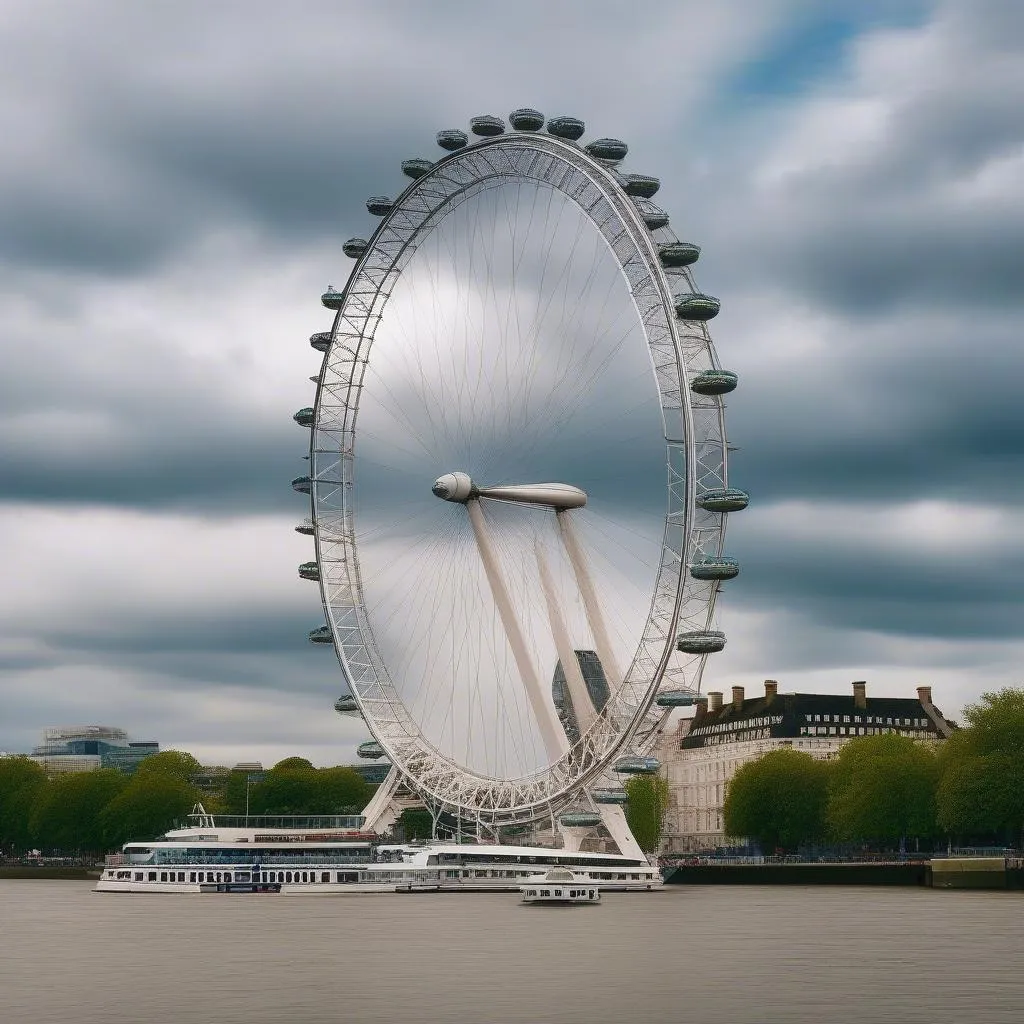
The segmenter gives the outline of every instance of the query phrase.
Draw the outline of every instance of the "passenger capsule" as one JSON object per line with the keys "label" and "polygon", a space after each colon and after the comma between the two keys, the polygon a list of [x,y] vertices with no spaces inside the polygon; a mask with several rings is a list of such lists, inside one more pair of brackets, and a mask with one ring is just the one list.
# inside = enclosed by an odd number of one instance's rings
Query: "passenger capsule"
{"label": "passenger capsule", "polygon": [[383,217],[389,214],[392,210],[394,206],[394,202],[389,197],[383,196],[372,196],[366,200],[366,208],[371,215],[379,217]]}
{"label": "passenger capsule", "polygon": [[521,108],[512,112],[509,116],[509,122],[516,131],[539,131],[544,125],[544,115],[538,111],[531,108]]}
{"label": "passenger capsule", "polygon": [[362,742],[357,749],[357,755],[362,758],[371,759],[378,759],[385,756],[385,752],[382,746],[375,741],[370,741]]}
{"label": "passenger capsule", "polygon": [[299,425],[303,427],[312,427],[315,417],[315,413],[313,407],[305,407],[297,411],[293,416],[293,420]]}
{"label": "passenger capsule", "polygon": [[738,561],[734,558],[723,556],[705,558],[692,564],[690,568],[690,574],[693,579],[705,581],[723,581],[732,579],[738,576],[740,569]]}
{"label": "passenger capsule", "polygon": [[641,198],[634,198],[633,202],[648,229],[653,231],[667,226],[669,222],[669,216],[665,211],[649,200]]}
{"label": "passenger capsule", "polygon": [[587,153],[596,159],[616,163],[622,160],[627,155],[628,147],[624,141],[611,138],[600,138],[589,143],[584,147]]}
{"label": "passenger capsule", "polygon": [[417,158],[404,160],[401,165],[402,172],[407,176],[413,179],[417,179],[428,173],[433,168],[433,162],[428,160]]}
{"label": "passenger capsule", "polygon": [[366,239],[355,237],[344,242],[342,246],[343,253],[350,258],[359,258],[364,254],[369,244]]}
{"label": "passenger capsule", "polygon": [[332,332],[319,332],[310,336],[310,345],[316,350],[322,352],[326,352],[330,347],[332,336]]}
{"label": "passenger capsule", "polygon": [[690,383],[690,390],[697,394],[710,396],[726,394],[734,391],[738,383],[738,375],[733,371],[718,369],[711,369],[700,373],[694,376]]}
{"label": "passenger capsule", "polygon": [[334,703],[334,710],[338,713],[344,715],[361,715],[361,710],[358,703],[353,695],[349,693],[344,693]]}
{"label": "passenger capsule", "polygon": [[328,644],[333,642],[332,631],[328,625],[322,625],[309,632],[308,637],[310,642],[318,644]]}
{"label": "passenger capsule", "polygon": [[690,266],[698,260],[701,250],[698,245],[687,242],[672,242],[660,245],[658,249],[659,257],[662,266],[668,268],[678,268]]}
{"label": "passenger capsule", "polygon": [[296,492],[306,494],[311,494],[311,480],[309,476],[301,476],[292,480],[291,485]]}
{"label": "passenger capsule", "polygon": [[569,828],[591,828],[598,827],[602,822],[601,815],[595,812],[569,812],[559,816],[559,824],[564,827]]}
{"label": "passenger capsule", "polygon": [[471,131],[475,134],[482,137],[491,137],[503,134],[505,130],[504,122],[496,116],[487,114],[488,115],[479,115],[471,118],[470,123]]}
{"label": "passenger capsule", "polygon": [[298,567],[298,574],[301,579],[320,582],[320,570],[317,561],[302,562]]}
{"label": "passenger capsule", "polygon": [[622,187],[629,196],[651,199],[660,189],[660,179],[649,175],[630,173],[623,176],[624,180]]}
{"label": "passenger capsule", "polygon": [[546,126],[548,133],[554,136],[572,141],[578,140],[585,133],[585,122],[575,117],[561,116],[549,119]]}
{"label": "passenger capsule", "polygon": [[684,653],[698,655],[720,652],[725,647],[726,641],[725,634],[720,631],[707,630],[682,633],[677,636],[676,644],[677,650]]}
{"label": "passenger capsule", "polygon": [[346,294],[344,291],[336,291],[332,286],[328,286],[328,290],[322,294],[321,299],[323,306],[332,310],[337,310],[341,309],[345,302]]}
{"label": "passenger capsule", "polygon": [[696,498],[697,506],[708,511],[725,513],[743,510],[749,505],[749,495],[740,489],[732,488],[715,488],[706,490]]}
{"label": "passenger capsule", "polygon": [[436,134],[436,141],[439,146],[447,151],[454,152],[466,146],[468,142],[468,137],[465,132],[457,129],[441,130]]}
{"label": "passenger capsule", "polygon": [[595,803],[607,805],[621,805],[628,802],[628,794],[623,788],[611,788],[609,789],[594,789],[590,794]]}
{"label": "passenger capsule", "polygon": [[308,536],[315,536],[315,528],[312,520],[307,520],[298,525],[294,528],[297,533]]}
{"label": "passenger capsule", "polygon": [[720,301],[715,297],[699,293],[684,293],[674,296],[674,300],[677,316],[681,319],[691,321],[707,321],[717,315],[720,309]]}
{"label": "passenger capsule", "polygon": [[625,774],[656,774],[661,768],[661,762],[654,757],[632,756],[627,756],[614,763],[613,770],[618,773]]}
{"label": "passenger capsule", "polygon": [[699,698],[697,694],[688,690],[675,689],[662,691],[656,696],[655,704],[661,707],[667,708],[684,707],[693,706]]}

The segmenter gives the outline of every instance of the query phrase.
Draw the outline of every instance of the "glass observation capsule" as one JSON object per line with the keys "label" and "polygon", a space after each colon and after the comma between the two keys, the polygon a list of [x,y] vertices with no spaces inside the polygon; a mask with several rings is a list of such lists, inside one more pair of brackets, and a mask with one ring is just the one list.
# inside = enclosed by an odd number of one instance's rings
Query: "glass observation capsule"
{"label": "glass observation capsule", "polygon": [[298,567],[298,574],[301,579],[319,582],[320,578],[320,570],[317,561],[302,562]]}
{"label": "glass observation capsule", "polygon": [[559,816],[559,822],[563,827],[572,828],[593,828],[599,826],[602,822],[601,815],[595,812],[569,812]]}
{"label": "glass observation capsule", "polygon": [[367,741],[360,744],[357,749],[357,755],[362,758],[371,759],[378,759],[385,756],[385,752],[382,746],[375,741]]}
{"label": "glass observation capsule", "polygon": [[293,420],[299,425],[303,427],[312,427],[315,416],[313,407],[304,407],[296,412],[293,416]]}
{"label": "glass observation capsule", "polygon": [[332,332],[319,332],[311,335],[309,340],[311,347],[320,352],[325,352],[329,349],[331,342]]}
{"label": "glass observation capsule", "polygon": [[385,196],[372,196],[366,200],[366,207],[368,212],[373,216],[382,217],[390,213],[394,206],[393,200]]}
{"label": "glass observation capsule", "polygon": [[653,176],[633,173],[623,175],[622,187],[629,196],[651,199],[660,189],[660,179]]}
{"label": "glass observation capsule", "polygon": [[340,714],[347,715],[356,714],[360,714],[360,709],[355,697],[348,693],[344,693],[334,703],[334,710]]}
{"label": "glass observation capsule", "polygon": [[713,488],[705,491],[696,497],[697,506],[708,511],[725,513],[739,511],[747,508],[749,501],[749,495],[740,489],[732,488]]}
{"label": "glass observation capsule", "polygon": [[699,700],[698,695],[690,691],[677,689],[662,691],[657,695],[655,702],[658,706],[667,708],[684,707],[692,706]]}
{"label": "glass observation capsule", "polygon": [[315,528],[312,520],[307,520],[294,527],[295,532],[307,536],[315,536]]}
{"label": "glass observation capsule", "polygon": [[485,115],[479,115],[471,118],[470,125],[471,131],[475,134],[482,137],[491,137],[503,134],[505,130],[505,125],[501,118],[487,114]]}
{"label": "glass observation capsule", "polygon": [[627,756],[616,762],[613,767],[614,772],[625,774],[655,774],[661,769],[661,763],[657,758],[640,756]]}
{"label": "glass observation capsule", "polygon": [[344,254],[351,258],[357,258],[363,255],[368,247],[368,243],[366,239],[356,237],[349,239],[343,243],[342,248]]}
{"label": "glass observation capsule", "polygon": [[299,493],[307,494],[311,494],[311,478],[308,476],[301,476],[292,480],[291,485],[294,490]]}
{"label": "glass observation capsule", "polygon": [[401,168],[402,172],[407,176],[413,179],[421,177],[429,172],[433,166],[433,162],[425,159],[417,158],[413,158],[402,161]]}
{"label": "glass observation capsule", "polygon": [[628,802],[628,795],[624,789],[618,788],[614,789],[596,789],[591,792],[591,796],[595,803],[610,805],[620,805]]}
{"label": "glass observation capsule", "polygon": [[677,315],[680,319],[692,321],[707,321],[717,315],[720,309],[720,301],[715,297],[699,293],[685,293],[674,296],[675,307]]}
{"label": "glass observation capsule", "polygon": [[641,198],[634,198],[633,202],[645,224],[649,230],[655,230],[666,227],[669,222],[669,215],[665,211],[649,200]]}
{"label": "glass observation capsule", "polygon": [[696,631],[679,634],[676,643],[677,650],[688,654],[699,655],[719,652],[724,649],[726,642],[725,634],[720,631],[709,630],[705,631]]}
{"label": "glass observation capsule", "polygon": [[696,262],[700,256],[701,250],[698,245],[687,242],[673,242],[661,244],[658,248],[659,258],[663,267],[670,268],[679,268],[689,266]]}
{"label": "glass observation capsule", "polygon": [[513,129],[520,131],[538,131],[543,128],[545,119],[543,114],[531,108],[521,108],[512,112],[509,116],[509,122]]}
{"label": "glass observation capsule", "polygon": [[585,133],[585,123],[577,118],[566,116],[561,116],[547,120],[547,132],[554,136],[572,141],[578,140]]}
{"label": "glass observation capsule", "polygon": [[624,141],[610,138],[600,138],[589,143],[584,147],[587,153],[597,159],[616,163],[624,159],[628,151],[628,146]]}
{"label": "glass observation capsule", "polygon": [[309,641],[318,644],[328,644],[333,642],[331,630],[328,625],[322,625],[309,632],[308,637]]}
{"label": "glass observation capsule", "polygon": [[695,394],[712,396],[730,393],[736,389],[738,382],[738,375],[733,371],[718,369],[711,369],[700,373],[694,376],[690,383],[690,388]]}
{"label": "glass observation capsule", "polygon": [[468,142],[468,137],[465,132],[457,129],[440,130],[436,136],[436,141],[439,146],[447,151],[454,152],[466,146]]}
{"label": "glass observation capsule", "polygon": [[739,574],[740,569],[738,561],[734,558],[723,556],[705,558],[692,564],[690,568],[690,576],[696,580],[711,581],[721,581],[733,579]]}
{"label": "glass observation capsule", "polygon": [[332,310],[338,310],[343,306],[345,299],[345,291],[336,291],[332,286],[328,286],[327,291],[321,295],[321,299],[323,306]]}

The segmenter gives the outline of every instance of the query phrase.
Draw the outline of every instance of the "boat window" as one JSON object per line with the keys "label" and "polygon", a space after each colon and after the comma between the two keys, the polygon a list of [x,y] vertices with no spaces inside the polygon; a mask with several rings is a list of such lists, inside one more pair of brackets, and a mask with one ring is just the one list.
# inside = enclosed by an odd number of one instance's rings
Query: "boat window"
{"label": "boat window", "polygon": [[330,872],[323,872],[321,875],[321,881],[324,883],[330,883]]}
{"label": "boat window", "polygon": [[148,873],[148,881],[157,881],[157,872],[152,871]]}
{"label": "boat window", "polygon": [[545,889],[541,889],[543,890],[540,890],[540,895],[543,896],[550,896],[550,891]]}
{"label": "boat window", "polygon": [[290,871],[286,873],[286,881],[289,883],[293,882],[292,881],[292,874],[294,873],[290,872]]}

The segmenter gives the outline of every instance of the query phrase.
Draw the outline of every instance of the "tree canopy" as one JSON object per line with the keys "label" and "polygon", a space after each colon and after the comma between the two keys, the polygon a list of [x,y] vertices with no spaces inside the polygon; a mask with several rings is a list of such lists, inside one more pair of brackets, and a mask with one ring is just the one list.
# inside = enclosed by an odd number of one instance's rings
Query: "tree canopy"
{"label": "tree canopy", "polygon": [[46,786],[39,789],[31,812],[30,829],[34,842],[42,849],[56,850],[65,854],[102,852],[106,847],[101,818],[103,810],[128,785],[128,779],[116,769],[100,769],[57,776]]}
{"label": "tree canopy", "polygon": [[103,809],[99,816],[99,827],[106,847],[116,847],[129,840],[154,838],[178,824],[184,824],[187,815],[199,798],[199,793],[191,784],[174,773],[149,772],[136,775]]}
{"label": "tree canopy", "polygon": [[634,776],[626,782],[625,787],[628,798],[625,814],[629,827],[642,850],[649,853],[657,849],[663,828],[665,813],[668,806],[669,790],[667,781],[660,775],[643,775]]}
{"label": "tree canopy", "polygon": [[829,766],[806,753],[783,748],[771,752],[741,766],[728,784],[723,811],[725,833],[732,836],[746,836],[756,840],[766,853],[778,848],[791,849],[822,838],[825,828]]}
{"label": "tree canopy", "polygon": [[39,791],[47,785],[47,778],[42,768],[27,757],[20,756],[0,759],[0,849],[23,850],[31,845],[30,821],[33,807]]}

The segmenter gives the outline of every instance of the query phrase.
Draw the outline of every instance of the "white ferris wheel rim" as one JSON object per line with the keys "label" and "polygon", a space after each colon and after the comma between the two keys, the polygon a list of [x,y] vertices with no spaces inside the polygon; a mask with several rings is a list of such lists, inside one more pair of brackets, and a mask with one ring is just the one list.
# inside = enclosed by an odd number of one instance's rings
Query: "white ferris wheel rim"
{"label": "white ferris wheel rim", "polygon": [[[647,754],[668,714],[653,702],[660,689],[698,691],[706,654],[680,657],[675,642],[681,627],[698,632],[710,628],[718,585],[689,577],[688,567],[702,558],[721,556],[726,516],[696,506],[697,491],[727,487],[727,451],[722,398],[692,395],[688,385],[694,373],[720,368],[706,325],[700,321],[679,321],[674,310],[673,285],[697,292],[688,268],[663,268],[658,246],[679,241],[666,224],[651,230],[613,169],[572,143],[545,134],[518,132],[484,139],[438,160],[400,194],[355,262],[333,324],[318,383],[311,436],[311,500],[323,605],[341,667],[371,732],[398,771],[436,808],[496,824],[530,821],[553,812],[606,772],[621,753]],[[623,682],[611,695],[606,708],[563,757],[542,769],[515,779],[491,777],[457,762],[426,739],[401,697],[381,656],[364,599],[354,514],[356,420],[377,324],[393,289],[420,239],[463,201],[483,188],[515,179],[546,185],[567,197],[599,231],[629,286],[650,355],[662,414],[667,470],[667,503],[659,567],[645,627]]]}

